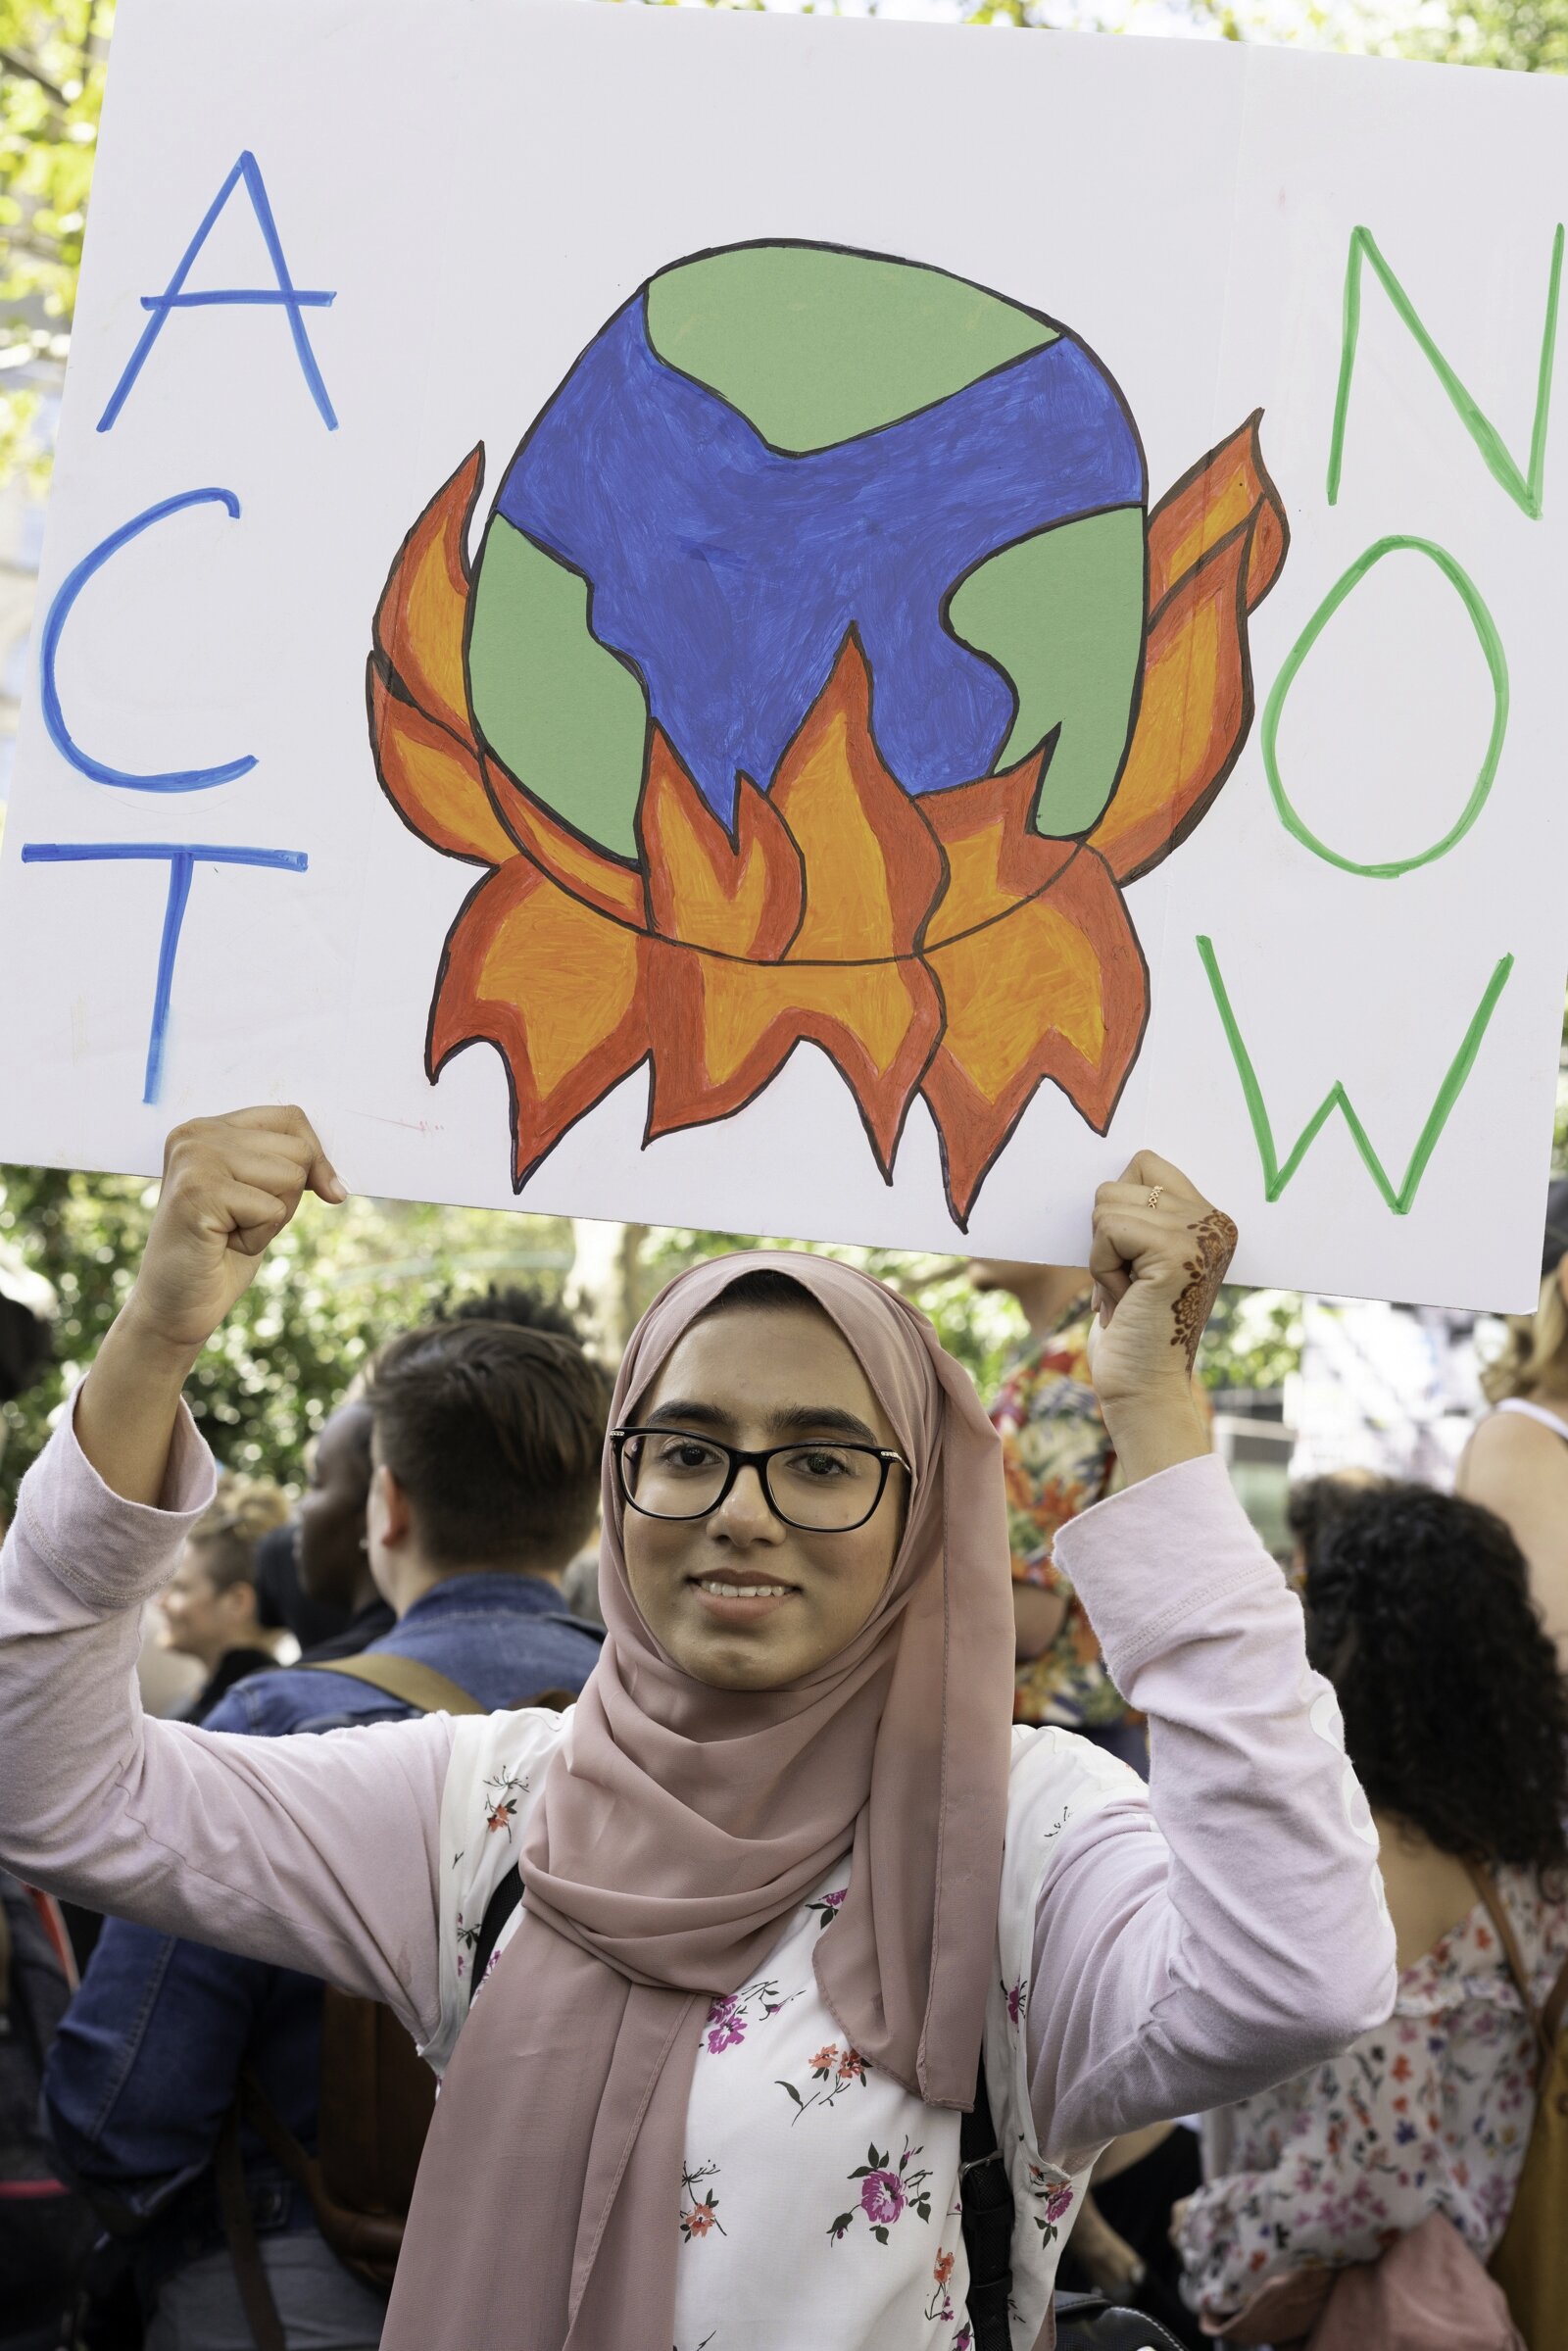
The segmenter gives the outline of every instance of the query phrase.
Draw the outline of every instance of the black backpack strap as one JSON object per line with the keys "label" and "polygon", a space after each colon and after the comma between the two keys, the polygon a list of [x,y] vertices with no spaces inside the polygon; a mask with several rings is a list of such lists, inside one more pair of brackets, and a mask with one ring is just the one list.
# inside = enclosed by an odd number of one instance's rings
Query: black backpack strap
{"label": "black backpack strap", "polygon": [[522,1901],[523,1886],[519,1869],[514,1867],[506,1872],[489,1898],[474,1950],[469,1981],[469,2004],[493,1958],[503,1928]]}
{"label": "black backpack strap", "polygon": [[973,2351],[1010,2351],[1009,2308],[1014,2202],[1005,2161],[1000,2148],[989,2101],[982,2052],[973,2108],[961,2118],[959,2178],[962,2234],[969,2265],[967,2314],[973,2332]]}

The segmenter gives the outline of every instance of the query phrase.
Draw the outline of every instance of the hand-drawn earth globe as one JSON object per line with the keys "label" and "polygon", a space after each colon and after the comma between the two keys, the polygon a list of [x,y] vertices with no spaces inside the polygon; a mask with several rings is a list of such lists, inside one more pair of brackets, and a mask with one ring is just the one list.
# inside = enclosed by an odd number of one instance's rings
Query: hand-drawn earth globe
{"label": "hand-drawn earth globe", "polygon": [[921,265],[819,245],[768,241],[681,260],[641,287],[588,346],[529,431],[507,471],[484,536],[471,608],[468,681],[478,734],[511,772],[595,845],[633,857],[650,718],[662,728],[715,814],[732,820],[738,772],[766,789],[854,624],[872,678],[872,725],[883,761],[911,797],[944,791],[1017,762],[1055,733],[1034,825],[1054,837],[1085,833],[1105,809],[1128,741],[1139,681],[1145,612],[1145,463],[1130,412],[1111,375],[1068,328],[974,284]]}
{"label": "hand-drawn earth globe", "polygon": [[367,697],[377,777],[404,821],[435,850],[487,869],[453,919],[435,978],[423,1057],[432,1084],[452,1055],[484,1041],[506,1061],[516,1190],[576,1122],[640,1070],[649,1103],[643,1144],[744,1112],[803,1046],[825,1053],[849,1088],[886,1182],[917,1100],[935,1127],[949,1213],[959,1228],[1037,1091],[1049,1081],[1103,1135],[1139,1053],[1149,1010],[1148,971],[1123,892],[1189,836],[1230,772],[1252,717],[1247,618],[1276,578],[1289,542],[1285,510],[1262,463],[1256,411],[1149,508],[1143,451],[1121,391],[1083,341],[1046,316],[932,267],[819,244],[764,242],[681,258],[638,289],[580,355],[516,450],[470,561],[485,451],[477,446],[434,495],[399,550],[375,614]]}

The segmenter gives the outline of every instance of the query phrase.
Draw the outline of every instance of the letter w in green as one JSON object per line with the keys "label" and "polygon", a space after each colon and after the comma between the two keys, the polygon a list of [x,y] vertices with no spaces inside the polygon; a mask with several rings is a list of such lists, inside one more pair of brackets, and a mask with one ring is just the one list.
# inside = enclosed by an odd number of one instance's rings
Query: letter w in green
{"label": "letter w in green", "polygon": [[1514,962],[1512,954],[1500,957],[1455,1055],[1446,1072],[1396,1190],[1341,1081],[1336,1080],[1282,1163],[1278,1155],[1272,1124],[1252,1061],[1238,1025],[1209,938],[1199,935],[1197,944],[1241,1082],[1263,1170],[1266,1200],[1276,1201],[1291,1182],[1322,1127],[1336,1108],[1341,1111],[1365,1166],[1393,1214],[1408,1214],[1429,1161],[1470,1073]]}
{"label": "letter w in green", "polygon": [[1368,228],[1358,225],[1351,230],[1345,285],[1341,365],[1334,414],[1327,482],[1328,504],[1337,503],[1342,475],[1345,433],[1360,325],[1362,268],[1369,263],[1398,317],[1422,352],[1494,478],[1531,520],[1542,517],[1544,464],[1564,249],[1564,226],[1559,222],[1554,235],[1537,382],[1537,394],[1527,472],[1522,472],[1497,431],[1433,339]]}

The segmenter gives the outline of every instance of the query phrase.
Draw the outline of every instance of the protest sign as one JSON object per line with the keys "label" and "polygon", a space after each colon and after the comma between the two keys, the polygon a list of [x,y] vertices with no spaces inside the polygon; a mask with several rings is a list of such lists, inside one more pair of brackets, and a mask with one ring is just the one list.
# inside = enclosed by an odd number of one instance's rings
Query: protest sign
{"label": "protest sign", "polygon": [[1241,1278],[1482,1307],[1533,1302],[1567,946],[1559,650],[1568,616],[1568,490],[1552,441],[1567,93],[1544,80],[1238,48],[467,0],[123,0],[41,582],[37,690],[22,741],[0,883],[0,1155],[150,1170],[175,1118],[260,1097],[303,1101],[353,1184],[381,1194],[1074,1261],[1093,1187],[1146,1143],[1177,1160],[1242,1223]]}

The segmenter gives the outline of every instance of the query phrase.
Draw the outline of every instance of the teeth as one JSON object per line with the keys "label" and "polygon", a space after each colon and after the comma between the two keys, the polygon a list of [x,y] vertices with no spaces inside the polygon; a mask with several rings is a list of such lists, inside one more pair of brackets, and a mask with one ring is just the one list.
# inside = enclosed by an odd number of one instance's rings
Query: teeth
{"label": "teeth", "polygon": [[742,1586],[710,1579],[702,1579],[699,1588],[716,1596],[735,1597],[786,1596],[791,1588],[780,1585],[768,1586],[750,1584]]}

